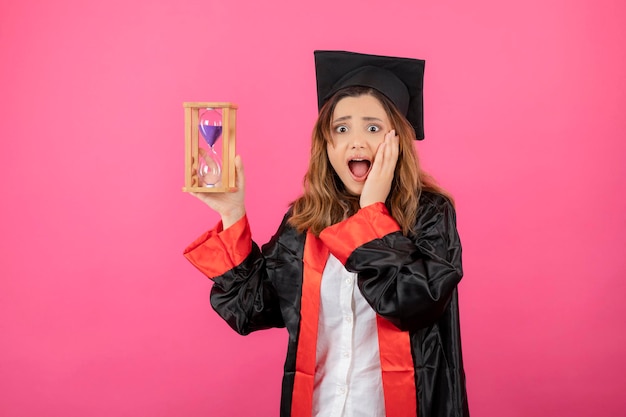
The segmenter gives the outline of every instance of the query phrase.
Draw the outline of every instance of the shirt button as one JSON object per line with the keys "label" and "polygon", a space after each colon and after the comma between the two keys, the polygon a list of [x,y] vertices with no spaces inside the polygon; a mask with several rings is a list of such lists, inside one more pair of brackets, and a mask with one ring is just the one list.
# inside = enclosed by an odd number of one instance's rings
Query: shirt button
{"label": "shirt button", "polygon": [[350,353],[346,351],[344,351],[342,355],[344,358],[348,358],[350,357]]}
{"label": "shirt button", "polygon": [[345,394],[346,390],[346,388],[344,387],[339,387],[338,392],[338,393],[342,395]]}
{"label": "shirt button", "polygon": [[345,316],[345,320],[349,323],[353,322],[352,321],[352,317],[350,316]]}
{"label": "shirt button", "polygon": [[348,278],[344,281],[348,284],[351,284],[352,283],[352,279],[350,278]]}

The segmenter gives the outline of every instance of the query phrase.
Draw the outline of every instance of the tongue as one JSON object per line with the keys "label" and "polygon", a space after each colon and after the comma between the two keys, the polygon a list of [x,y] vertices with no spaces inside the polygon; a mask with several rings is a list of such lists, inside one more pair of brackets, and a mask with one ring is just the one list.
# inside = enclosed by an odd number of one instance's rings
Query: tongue
{"label": "tongue", "polygon": [[357,177],[358,178],[360,178],[366,175],[369,169],[369,163],[365,161],[351,161],[349,164],[350,169],[353,175]]}

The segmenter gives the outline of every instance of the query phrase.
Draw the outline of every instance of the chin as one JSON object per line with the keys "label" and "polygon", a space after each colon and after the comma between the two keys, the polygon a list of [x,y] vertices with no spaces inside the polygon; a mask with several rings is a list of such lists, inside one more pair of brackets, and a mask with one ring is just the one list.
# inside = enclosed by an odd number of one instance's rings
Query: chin
{"label": "chin", "polygon": [[352,195],[356,196],[360,196],[362,192],[363,188],[364,187],[347,187],[346,185],[345,190]]}
{"label": "chin", "polygon": [[360,196],[362,192],[364,185],[364,181],[362,182],[354,180],[349,173],[345,175],[339,175],[337,176],[341,183],[343,189],[349,194],[355,196]]}

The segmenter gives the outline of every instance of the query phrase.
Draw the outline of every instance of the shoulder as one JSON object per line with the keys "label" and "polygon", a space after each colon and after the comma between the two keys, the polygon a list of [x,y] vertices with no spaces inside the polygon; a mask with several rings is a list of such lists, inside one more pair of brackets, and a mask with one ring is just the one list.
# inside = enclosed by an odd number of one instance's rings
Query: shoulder
{"label": "shoulder", "polygon": [[264,245],[264,250],[268,247],[274,246],[276,245],[290,247],[298,247],[303,245],[305,234],[299,232],[290,224],[289,220],[292,216],[293,206],[290,206],[283,218],[277,230],[272,237],[269,242]]}
{"label": "shoulder", "polygon": [[419,200],[418,217],[420,213],[427,211],[448,212],[454,213],[454,205],[452,201],[446,196],[440,193],[425,190],[421,192]]}
{"label": "shoulder", "polygon": [[428,230],[442,232],[456,227],[456,214],[453,202],[446,196],[442,194],[430,191],[422,191],[420,196],[416,223],[414,231],[423,233]]}

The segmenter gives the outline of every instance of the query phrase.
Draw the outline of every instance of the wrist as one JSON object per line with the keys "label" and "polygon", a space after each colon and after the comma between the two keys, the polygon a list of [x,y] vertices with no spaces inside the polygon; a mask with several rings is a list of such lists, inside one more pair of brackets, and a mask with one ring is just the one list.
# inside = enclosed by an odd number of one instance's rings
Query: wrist
{"label": "wrist", "polygon": [[231,226],[237,222],[246,214],[245,209],[242,208],[241,210],[235,210],[227,214],[225,214],[221,215],[222,225],[223,223],[223,229],[226,229]]}
{"label": "wrist", "polygon": [[359,203],[361,208],[364,208],[371,205],[378,203],[383,203],[383,205],[385,201],[380,199],[365,199],[361,198]]}

